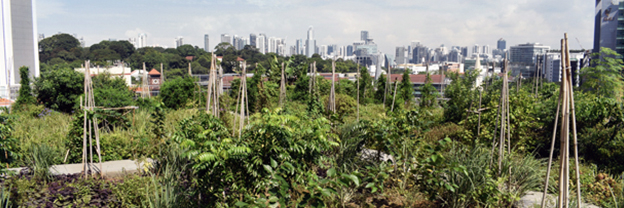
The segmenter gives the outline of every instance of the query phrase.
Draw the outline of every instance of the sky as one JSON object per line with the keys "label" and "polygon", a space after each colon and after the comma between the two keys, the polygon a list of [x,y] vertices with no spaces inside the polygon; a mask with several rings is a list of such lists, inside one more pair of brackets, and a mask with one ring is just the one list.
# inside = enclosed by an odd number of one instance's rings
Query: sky
{"label": "sky", "polygon": [[137,37],[140,32],[148,35],[147,44],[174,47],[176,37],[182,36],[185,43],[203,48],[204,33],[210,35],[210,47],[214,48],[223,33],[248,37],[250,33],[263,33],[270,37],[285,38],[288,46],[294,45],[296,39],[305,39],[308,28],[313,25],[317,46],[335,44],[339,46],[351,44],[360,39],[360,31],[367,30],[381,52],[394,54],[396,46],[406,46],[415,40],[428,47],[440,47],[443,43],[446,47],[459,46],[489,45],[493,50],[499,38],[507,40],[507,47],[528,42],[537,42],[558,49],[564,33],[568,32],[570,49],[589,49],[593,47],[594,0],[439,0],[435,1],[415,0],[216,0],[36,0],[36,7],[38,32],[48,37],[61,32],[83,37],[87,46],[109,39],[124,40]]}

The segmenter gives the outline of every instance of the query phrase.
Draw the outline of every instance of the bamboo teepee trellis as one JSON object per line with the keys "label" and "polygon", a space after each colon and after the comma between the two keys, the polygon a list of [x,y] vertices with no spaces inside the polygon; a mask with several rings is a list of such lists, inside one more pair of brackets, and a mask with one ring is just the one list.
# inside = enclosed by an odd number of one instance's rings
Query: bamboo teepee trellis
{"label": "bamboo teepee trellis", "polygon": [[239,137],[243,136],[242,135],[242,130],[244,125],[245,117],[246,113],[245,115],[246,108],[248,110],[247,86],[246,79],[246,63],[247,62],[243,61],[242,66],[241,76],[240,81],[241,79],[239,90],[240,105],[239,130]]}
{"label": "bamboo teepee trellis", "polygon": [[219,84],[217,80],[219,79],[219,75],[217,73],[216,58],[213,53],[212,58],[208,85],[207,94],[206,113],[210,113],[216,117],[219,117],[219,95],[220,97],[219,88]]}
{"label": "bamboo teepee trellis", "polygon": [[96,145],[96,153],[98,154],[99,164],[99,172],[102,177],[101,153],[100,149],[99,132],[97,117],[93,116],[88,120],[87,111],[93,112],[96,109],[94,99],[93,86],[91,78],[90,67],[90,61],[85,61],[84,86],[84,105],[81,98],[81,106],[83,110],[84,114],[83,121],[83,153],[82,158],[83,168],[83,172],[85,179],[89,171],[92,175],[95,172],[92,170],[93,162],[93,135],[95,135]]}
{"label": "bamboo teepee trellis", "polygon": [[141,96],[143,99],[147,98],[151,98],[151,94],[149,86],[148,73],[147,69],[146,68],[145,62],[143,62],[143,70],[141,88]]}
{"label": "bamboo teepee trellis", "polygon": [[[509,154],[511,153],[510,130],[509,109],[510,111],[509,98],[508,73],[508,60],[504,60],[504,67],[502,68],[503,80],[500,99],[499,108],[500,109],[497,118],[500,116],[500,131],[498,145],[499,150],[498,159],[498,175],[500,176],[502,173],[502,163],[505,156],[505,146],[507,146],[507,153]],[[504,144],[507,139],[507,145]]]}
{"label": "bamboo teepee trellis", "polygon": [[[556,131],[559,115],[561,115],[560,132],[560,172],[558,206],[560,208],[565,208],[569,207],[569,184],[570,179],[569,172],[570,172],[569,167],[570,156],[569,151],[570,146],[569,142],[570,124],[570,120],[572,121],[572,125],[573,141],[575,157],[577,197],[577,206],[581,208],[580,176],[578,155],[576,122],[575,115],[574,94],[573,94],[571,66],[569,54],[567,32],[561,42],[561,51],[562,77],[556,117],[551,144],[551,148],[544,191],[541,206],[544,208],[545,198],[547,191],[553,156],[554,147],[556,135]],[[570,112],[572,117],[570,118]]]}
{"label": "bamboo teepee trellis", "polygon": [[335,60],[332,60],[332,65],[331,86],[328,104],[328,110],[334,113],[336,113],[336,109],[335,90]]}

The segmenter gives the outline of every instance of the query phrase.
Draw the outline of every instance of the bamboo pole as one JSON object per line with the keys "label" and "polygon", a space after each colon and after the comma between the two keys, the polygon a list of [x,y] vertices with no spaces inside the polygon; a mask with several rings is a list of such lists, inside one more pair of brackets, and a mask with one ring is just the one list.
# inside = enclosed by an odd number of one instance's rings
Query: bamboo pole
{"label": "bamboo pole", "polygon": [[[92,136],[92,127],[93,129],[92,121],[90,120],[88,121],[89,127],[89,142],[88,140],[89,145],[89,149],[90,161],[88,167],[89,165],[89,170],[91,170],[91,167],[93,163],[93,153]],[[93,171],[90,171],[91,176],[92,175],[94,174]]]}
{"label": "bamboo pole", "polygon": [[[358,62],[356,71],[357,73],[356,77],[357,93],[357,120],[359,123],[360,109],[360,98],[359,100],[360,94],[360,71],[359,62]],[[394,99],[393,101],[393,106],[394,104]]]}
{"label": "bamboo pole", "polygon": [[282,107],[283,107],[285,99],[286,94],[285,81],[285,64],[286,63],[282,62],[281,67],[281,74],[280,89],[279,106]]}
{"label": "bamboo pole", "polygon": [[163,67],[163,63],[160,63],[160,71],[161,75],[160,80],[161,86],[164,82],[165,76],[164,68]]}
{"label": "bamboo pole", "polygon": [[332,81],[330,94],[329,101],[329,110],[333,112],[334,113],[336,113],[335,93],[335,60],[332,60]]}
{"label": "bamboo pole", "polygon": [[498,166],[498,175],[500,176],[502,172],[502,161],[504,156],[505,136],[506,123],[505,122],[506,118],[505,114],[506,110],[506,105],[505,103],[507,99],[506,97],[507,95],[506,91],[508,90],[507,69],[508,71],[507,64],[507,60],[505,60],[504,63],[503,80],[501,92],[501,103],[498,105],[501,105],[501,118],[500,122],[501,124],[501,130],[499,138],[499,145]]}
{"label": "bamboo pole", "polygon": [[241,104],[240,113],[239,134],[239,138],[242,137],[242,131],[244,123],[245,115],[245,111],[246,91],[246,65],[243,61],[244,64],[242,70],[242,74],[243,74],[241,82],[242,89],[240,93],[241,93]]}
{"label": "bamboo pole", "polygon": [[384,92],[383,106],[385,109],[386,105],[386,99],[389,89],[391,78],[391,67],[392,66],[388,65],[388,70],[386,83],[384,87],[385,87]]}
{"label": "bamboo pole", "polygon": [[392,102],[391,111],[389,112],[393,112],[395,101],[397,92],[398,84],[398,78],[395,78],[395,85],[393,98]]}
{"label": "bamboo pole", "polygon": [[558,124],[560,109],[562,102],[562,91],[560,90],[557,107],[555,119],[553,132],[551,142],[551,149],[549,158],[545,184],[544,192],[542,197],[541,206],[542,208],[544,207],[545,199],[547,193],[549,181],[549,178],[551,170],[553,155],[554,151],[557,125]]}
{"label": "bamboo pole", "polygon": [[83,173],[83,177],[86,178],[87,170],[87,163],[86,165],[87,159],[87,152],[86,148],[87,144],[86,145],[87,131],[87,107],[86,109],[87,101],[87,90],[88,80],[90,76],[89,67],[90,64],[88,60],[86,61],[85,62],[85,70],[84,77],[85,75],[84,86],[84,90],[85,106],[83,106],[84,115],[83,120],[83,152],[82,159]]}
{"label": "bamboo pole", "polygon": [[560,143],[561,147],[560,156],[560,172],[559,189],[560,193],[558,199],[560,208],[567,207],[568,200],[567,182],[568,184],[567,177],[566,169],[567,164],[566,160],[568,160],[567,154],[567,145],[566,140],[567,136],[566,131],[567,115],[568,111],[567,110],[568,102],[567,98],[568,94],[566,84],[565,82],[567,81],[565,70],[565,62],[564,64],[565,55],[564,48],[565,50],[564,41],[562,38],[561,43],[561,49],[562,57],[561,61],[562,65],[562,74],[563,78],[561,84],[561,90],[563,95],[562,110],[562,123],[560,128],[561,134]]}
{"label": "bamboo pole", "polygon": [[480,134],[481,115],[481,111],[482,97],[482,91],[479,91],[479,99],[478,116],[478,121],[477,138],[478,138]]}
{"label": "bamboo pole", "polygon": [[567,33],[564,33],[565,45],[565,51],[566,57],[565,55],[566,66],[565,70],[569,92],[569,98],[570,100],[569,105],[572,105],[570,110],[572,114],[572,127],[573,139],[575,158],[575,165],[577,196],[577,203],[579,208],[580,208],[581,204],[581,190],[579,162],[578,149],[576,122],[574,96],[572,78],[571,69],[571,65],[569,52],[569,48],[568,37]]}

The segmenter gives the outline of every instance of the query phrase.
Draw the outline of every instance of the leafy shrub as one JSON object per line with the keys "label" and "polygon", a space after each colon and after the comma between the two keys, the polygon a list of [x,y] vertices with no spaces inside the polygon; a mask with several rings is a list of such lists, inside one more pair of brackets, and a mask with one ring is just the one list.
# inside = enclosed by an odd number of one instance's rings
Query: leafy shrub
{"label": "leafy shrub", "polygon": [[163,83],[160,90],[160,97],[164,103],[168,108],[177,109],[181,108],[186,106],[189,101],[193,96],[196,89],[195,81],[192,77],[186,76],[183,78],[180,77],[172,80],[169,80]]}

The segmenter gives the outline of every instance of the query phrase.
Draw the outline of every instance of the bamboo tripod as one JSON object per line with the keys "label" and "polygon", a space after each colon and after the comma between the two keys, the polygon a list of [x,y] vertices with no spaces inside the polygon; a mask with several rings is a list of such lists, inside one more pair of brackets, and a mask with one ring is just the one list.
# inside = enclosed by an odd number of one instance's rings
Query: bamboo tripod
{"label": "bamboo tripod", "polygon": [[286,95],[286,89],[285,71],[285,65],[282,61],[281,68],[281,74],[280,89],[279,106],[282,107],[283,107]]}
{"label": "bamboo tripod", "polygon": [[335,90],[335,60],[332,60],[332,77],[331,88],[329,98],[328,106],[328,110],[332,112],[332,113],[336,113],[336,109]]}
{"label": "bamboo tripod", "polygon": [[[86,178],[88,173],[94,174],[94,171],[92,170],[93,162],[93,135],[95,135],[96,145],[96,152],[98,156],[99,162],[99,170],[100,176],[103,176],[101,160],[100,148],[99,131],[97,118],[94,116],[89,120],[87,115],[87,111],[95,112],[95,106],[93,88],[90,71],[90,61],[85,61],[84,86],[85,99],[84,105],[81,98],[81,107],[84,113],[83,122],[83,151],[82,160],[84,177]],[[88,146],[86,145],[88,140]]]}
{"label": "bamboo tripod", "polygon": [[216,63],[216,57],[212,54],[211,66],[208,85],[207,94],[206,113],[210,113],[216,117],[219,117],[219,99],[220,95],[218,85],[219,87],[218,79]]}
{"label": "bamboo tripod", "polygon": [[151,98],[151,95],[149,87],[148,72],[147,73],[145,62],[143,62],[143,68],[142,85],[142,90],[141,95],[143,99],[147,98]]}
{"label": "bamboo tripod", "polygon": [[[563,70],[557,109],[556,117],[551,144],[551,148],[545,184],[545,188],[542,199],[541,206],[544,208],[545,198],[547,191],[553,156],[556,135],[556,131],[559,115],[561,115],[560,132],[560,172],[558,206],[560,208],[565,208],[569,207],[569,183],[570,178],[569,173],[570,158],[569,150],[570,146],[569,142],[570,124],[570,119],[572,122],[572,127],[574,151],[575,157],[577,197],[577,206],[581,208],[581,203],[580,176],[577,141],[577,134],[575,114],[574,96],[573,92],[571,76],[571,66],[569,53],[567,33],[565,33],[564,37],[561,41],[562,69]],[[572,118],[569,117],[571,112]]]}
{"label": "bamboo tripod", "polygon": [[[244,125],[245,115],[245,109],[249,110],[248,109],[247,87],[246,80],[246,63],[244,60],[243,63],[241,74],[241,81],[239,87],[239,98],[237,102],[237,108],[238,108],[238,105],[240,104],[239,131],[239,139],[242,135],[242,130]],[[234,121],[234,126],[233,130],[236,129],[236,118]],[[238,103],[239,100],[241,102],[240,103]]]}
{"label": "bamboo tripod", "polygon": [[[511,154],[510,129],[509,108],[510,110],[509,98],[508,73],[508,60],[504,60],[504,66],[502,70],[503,74],[503,83],[501,91],[500,101],[499,106],[499,113],[497,116],[497,121],[500,115],[500,129],[499,140],[497,145],[493,145],[493,148],[498,146],[499,150],[498,159],[498,175],[500,176],[502,173],[502,163],[505,156],[505,146],[507,146],[507,153]],[[507,139],[507,145],[504,144]]]}

